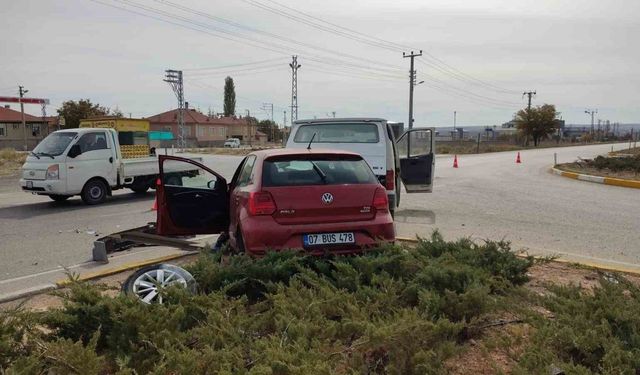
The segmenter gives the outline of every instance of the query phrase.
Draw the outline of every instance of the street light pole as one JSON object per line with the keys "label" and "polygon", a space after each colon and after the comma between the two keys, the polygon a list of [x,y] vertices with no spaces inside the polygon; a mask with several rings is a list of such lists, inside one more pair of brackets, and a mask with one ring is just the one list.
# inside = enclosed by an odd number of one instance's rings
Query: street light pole
{"label": "street light pole", "polygon": [[19,86],[19,99],[21,110],[21,120],[23,129],[24,143],[24,151],[28,151],[27,138],[26,123],[25,119],[24,106],[22,99],[24,96],[29,90],[25,90],[23,86]]}

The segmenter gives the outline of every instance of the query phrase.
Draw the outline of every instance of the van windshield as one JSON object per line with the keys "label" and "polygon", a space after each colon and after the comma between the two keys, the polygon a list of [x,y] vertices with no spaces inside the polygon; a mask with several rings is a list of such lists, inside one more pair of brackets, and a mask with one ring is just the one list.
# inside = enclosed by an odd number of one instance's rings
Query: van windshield
{"label": "van windshield", "polygon": [[358,157],[348,157],[344,155],[319,156],[310,158],[297,156],[265,160],[263,166],[262,185],[266,187],[289,186],[318,185],[357,184],[374,184],[378,182],[375,176],[366,162]]}
{"label": "van windshield", "polygon": [[37,145],[33,152],[37,155],[41,154],[46,155],[50,155],[54,156],[61,155],[66,149],[69,144],[77,134],[76,132],[56,132],[49,135]]}
{"label": "van windshield", "polygon": [[294,138],[294,143],[309,143],[314,135],[313,142],[322,143],[379,143],[378,125],[374,124],[350,123],[331,123],[329,124],[308,124],[299,126]]}

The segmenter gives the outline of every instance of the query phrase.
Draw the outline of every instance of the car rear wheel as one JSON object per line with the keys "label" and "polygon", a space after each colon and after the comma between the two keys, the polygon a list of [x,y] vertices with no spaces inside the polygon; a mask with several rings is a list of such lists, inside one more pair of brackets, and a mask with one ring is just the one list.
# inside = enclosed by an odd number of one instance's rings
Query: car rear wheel
{"label": "car rear wheel", "polygon": [[107,186],[103,181],[96,179],[87,182],[84,187],[82,193],[82,199],[84,203],[90,205],[94,205],[99,204],[105,201],[107,194]]}
{"label": "car rear wheel", "polygon": [[236,232],[236,245],[235,250],[239,253],[244,253],[245,251],[245,245],[242,230],[239,226]]}
{"label": "car rear wheel", "polygon": [[72,196],[66,195],[49,195],[49,198],[53,200],[53,201],[60,202],[65,201],[71,197]]}

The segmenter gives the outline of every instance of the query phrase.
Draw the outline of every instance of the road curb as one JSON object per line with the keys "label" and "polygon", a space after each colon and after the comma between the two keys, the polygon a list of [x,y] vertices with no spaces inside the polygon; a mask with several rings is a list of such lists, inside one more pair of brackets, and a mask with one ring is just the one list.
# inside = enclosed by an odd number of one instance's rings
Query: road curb
{"label": "road curb", "polygon": [[[192,255],[198,254],[198,251],[185,251],[184,253],[168,255],[164,256],[141,261],[133,262],[116,267],[92,273],[81,275],[75,280],[80,281],[87,281],[112,275],[126,271],[164,262]],[[56,287],[63,287],[69,284],[72,281],[68,279],[63,279],[56,282]]]}
{"label": "road curb", "polygon": [[597,183],[622,187],[635,188],[640,189],[640,181],[636,180],[624,179],[607,177],[590,175],[586,174],[581,174],[573,172],[564,171],[555,167],[552,167],[551,170],[554,174],[578,180]]}
{"label": "road curb", "polygon": [[[580,261],[558,258],[553,258],[551,261],[559,263],[568,264],[578,264],[587,267],[603,271],[618,272],[627,274],[636,275],[640,276],[640,272],[636,269],[629,268],[625,267],[616,267],[599,263],[586,261]],[[396,240],[403,242],[406,242],[414,244],[419,242],[419,240],[415,238],[401,237],[396,237]],[[536,256],[532,256],[536,259],[549,259],[549,256]],[[528,257],[528,254],[516,253],[516,256],[521,257]]]}

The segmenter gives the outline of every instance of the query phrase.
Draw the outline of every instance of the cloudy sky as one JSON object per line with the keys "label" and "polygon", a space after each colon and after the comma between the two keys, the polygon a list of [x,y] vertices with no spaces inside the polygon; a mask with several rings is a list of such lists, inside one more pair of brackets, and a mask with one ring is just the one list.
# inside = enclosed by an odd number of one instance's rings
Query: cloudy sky
{"label": "cloudy sky", "polygon": [[[263,103],[274,103],[274,118],[281,123],[285,109],[289,115],[291,88],[290,55],[299,55],[299,118],[325,117],[335,111],[337,116],[383,117],[395,121],[407,121],[409,59],[403,59],[402,52],[423,49],[424,55],[416,60],[418,80],[425,82],[415,88],[415,117],[417,125],[450,126],[456,110],[459,125],[496,125],[508,120],[526,104],[522,91],[537,90],[534,104],[554,103],[567,123],[588,123],[585,108],[598,108],[597,118],[625,123],[640,123],[640,82],[638,37],[640,33],[640,1],[634,0],[349,0],[210,0],[5,0],[0,8],[2,43],[0,95],[15,95],[18,83],[30,90],[28,96],[51,98],[50,113],[64,100],[86,98],[136,117],[152,115],[175,107],[175,97],[163,79],[165,68],[184,69],[186,98],[192,107],[222,112],[223,77],[232,75],[236,86],[238,114],[247,110],[261,119],[271,115],[262,109]],[[37,115],[40,109],[32,106],[26,110]]]}

